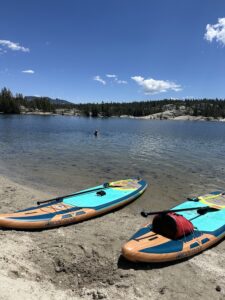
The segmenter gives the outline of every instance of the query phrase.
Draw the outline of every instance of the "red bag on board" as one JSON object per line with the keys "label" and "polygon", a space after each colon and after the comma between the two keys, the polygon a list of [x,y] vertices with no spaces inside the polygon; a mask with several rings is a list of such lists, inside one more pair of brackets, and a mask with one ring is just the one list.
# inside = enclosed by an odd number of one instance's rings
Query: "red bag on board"
{"label": "red bag on board", "polygon": [[194,227],[192,223],[184,217],[175,213],[171,212],[171,213],[164,214],[160,214],[155,216],[152,223],[152,227],[153,231],[166,237],[172,239],[178,239],[188,235],[194,231]]}

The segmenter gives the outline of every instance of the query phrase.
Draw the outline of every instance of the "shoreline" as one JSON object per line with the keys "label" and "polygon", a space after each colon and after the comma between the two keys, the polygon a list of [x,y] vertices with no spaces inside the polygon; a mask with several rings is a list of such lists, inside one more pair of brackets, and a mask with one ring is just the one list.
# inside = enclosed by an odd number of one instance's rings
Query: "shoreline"
{"label": "shoreline", "polygon": [[128,118],[140,120],[160,120],[167,121],[165,120],[174,121],[200,121],[219,122],[225,122],[225,118],[217,118],[200,116],[183,115],[177,116],[170,116],[164,115],[166,116],[161,116],[161,114],[162,113],[154,115],[156,114],[146,116],[142,116],[138,117],[125,115],[119,117],[122,118]]}
{"label": "shoreline", "polygon": [[[14,300],[16,293],[18,299],[76,299],[80,300],[105,299],[115,300],[124,299],[170,299],[174,298],[185,299],[195,298],[204,294],[204,299],[220,299],[225,296],[224,282],[225,278],[223,267],[225,260],[225,245],[223,241],[216,246],[184,262],[162,266],[156,266],[149,264],[134,264],[126,261],[120,257],[121,245],[147,220],[140,217],[139,212],[125,208],[112,213],[81,223],[39,232],[32,232],[8,230],[0,231],[1,239],[4,244],[1,251],[0,262],[1,269],[0,274],[1,283],[0,292],[0,299]],[[4,213],[32,206],[36,200],[49,198],[49,194],[16,183],[4,176],[0,175],[0,199],[1,213]],[[216,291],[217,284],[222,288],[220,292]]]}
{"label": "shoreline", "polygon": [[[94,117],[92,118],[125,118],[129,119],[146,120],[159,120],[186,121],[199,121],[220,122],[225,122],[225,118],[221,118],[207,117],[202,116],[182,115],[174,116],[173,113],[169,112],[161,112],[163,113],[159,113],[145,116],[138,116],[138,117],[130,115],[126,115],[114,116],[106,117],[102,116]],[[19,114],[12,114],[15,115],[26,115],[33,116],[31,115],[40,116],[66,116],[79,117],[90,118],[83,115],[79,113],[74,113],[68,112],[62,113],[44,112],[38,111],[40,112],[23,112]],[[0,113],[0,115],[5,115],[2,113]]]}

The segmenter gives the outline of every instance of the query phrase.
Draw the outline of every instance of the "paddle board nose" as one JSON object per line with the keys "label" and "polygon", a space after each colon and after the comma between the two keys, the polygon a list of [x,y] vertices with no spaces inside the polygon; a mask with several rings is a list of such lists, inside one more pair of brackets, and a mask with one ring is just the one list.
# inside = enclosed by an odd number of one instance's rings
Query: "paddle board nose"
{"label": "paddle board nose", "polygon": [[137,261],[138,250],[135,250],[135,247],[133,247],[133,241],[129,242],[123,245],[122,250],[122,255],[127,259],[130,261],[135,262]]}

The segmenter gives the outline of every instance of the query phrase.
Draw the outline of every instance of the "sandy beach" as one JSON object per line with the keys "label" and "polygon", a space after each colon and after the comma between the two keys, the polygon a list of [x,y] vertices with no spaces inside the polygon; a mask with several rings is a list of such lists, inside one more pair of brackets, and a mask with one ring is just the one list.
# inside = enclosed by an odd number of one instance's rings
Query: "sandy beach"
{"label": "sandy beach", "polygon": [[[0,289],[0,299],[50,299],[191,299],[225,299],[224,273],[225,255],[225,243],[223,242],[207,251],[186,261],[175,264],[160,265],[142,264],[135,264],[128,262],[120,256],[121,246],[146,220],[141,217],[138,211],[133,211],[127,207],[120,210],[82,223],[40,232],[32,232],[5,230],[0,231],[1,238],[0,273],[1,284]],[[7,212],[31,206],[39,199],[46,199],[53,196],[16,183],[0,175],[0,206],[1,212]]]}

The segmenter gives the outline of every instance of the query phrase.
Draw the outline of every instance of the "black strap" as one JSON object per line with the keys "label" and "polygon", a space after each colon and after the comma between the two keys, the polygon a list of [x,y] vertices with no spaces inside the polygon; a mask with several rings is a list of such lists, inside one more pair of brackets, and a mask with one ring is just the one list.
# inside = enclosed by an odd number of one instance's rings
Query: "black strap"
{"label": "black strap", "polygon": [[103,196],[106,195],[106,191],[105,193],[102,189],[100,192],[99,190],[96,194],[99,196]]}

